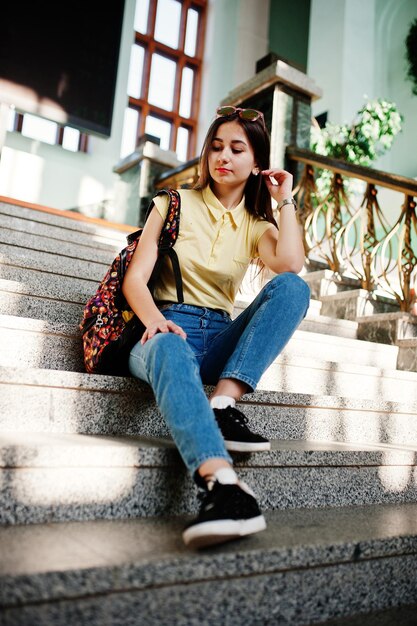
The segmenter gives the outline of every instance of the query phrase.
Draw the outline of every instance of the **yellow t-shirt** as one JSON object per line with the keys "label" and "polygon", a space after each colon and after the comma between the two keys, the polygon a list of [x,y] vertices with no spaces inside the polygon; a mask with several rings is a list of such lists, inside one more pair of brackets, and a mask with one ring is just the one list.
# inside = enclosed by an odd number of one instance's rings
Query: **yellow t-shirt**
{"label": "yellow t-shirt", "polygon": [[[258,242],[267,229],[276,227],[265,220],[252,216],[245,208],[245,198],[232,210],[227,210],[216,197],[209,186],[202,191],[179,189],[181,200],[180,225],[178,238],[174,248],[178,256],[183,282],[184,302],[193,305],[232,312],[235,298],[251,259],[258,257]],[[166,257],[154,295],[155,301],[177,302],[175,283],[170,260]],[[153,198],[155,205],[162,218],[165,219],[168,207],[168,197],[164,195]]]}

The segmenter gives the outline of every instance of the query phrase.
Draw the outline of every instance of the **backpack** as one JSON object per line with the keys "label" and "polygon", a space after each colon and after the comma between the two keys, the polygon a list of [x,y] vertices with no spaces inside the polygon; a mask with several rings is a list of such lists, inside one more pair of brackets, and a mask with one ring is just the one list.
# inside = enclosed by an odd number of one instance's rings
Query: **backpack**
{"label": "backpack", "polygon": [[[127,269],[139,242],[143,228],[127,236],[127,246],[117,255],[100,284],[95,294],[89,299],[84,308],[82,321],[79,326],[82,333],[85,371],[92,373],[119,375],[129,375],[128,362],[130,350],[140,339],[145,329],[143,324],[130,308],[122,292],[122,284]],[[181,201],[178,191],[169,189],[159,191],[156,195],[168,194],[169,206],[158,243],[158,257],[148,284],[151,294],[159,276],[165,256],[170,256],[175,279],[178,302],[183,303],[182,281],[178,258],[173,248],[179,234],[180,210]],[[145,218],[145,222],[155,204],[151,202]]]}

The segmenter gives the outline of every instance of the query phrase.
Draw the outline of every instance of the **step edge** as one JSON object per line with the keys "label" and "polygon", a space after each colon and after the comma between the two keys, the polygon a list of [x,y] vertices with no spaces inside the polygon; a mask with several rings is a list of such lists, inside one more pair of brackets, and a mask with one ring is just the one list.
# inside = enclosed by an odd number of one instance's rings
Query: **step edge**
{"label": "step edge", "polygon": [[[130,392],[141,395],[152,396],[152,392],[149,386],[137,379],[104,375],[70,372],[63,370],[32,368],[13,368],[0,365],[0,384],[64,388],[79,391],[110,393],[123,393]],[[387,400],[360,399],[343,396],[336,396],[321,394],[309,394],[281,391],[257,390],[251,394],[252,398],[245,398],[240,401],[240,405],[251,404],[258,405],[297,406],[329,408],[356,410],[367,410],[380,412],[417,413],[417,403],[405,403]],[[207,393],[211,392],[212,386],[205,386]],[[415,374],[414,372],[404,372],[404,374]]]}
{"label": "step edge", "polygon": [[[159,534],[170,537],[160,547],[161,554],[157,557],[149,557],[149,550],[142,556],[133,557],[129,552],[118,562],[107,562],[103,556],[94,553],[89,566],[69,567],[46,571],[34,571],[23,573],[3,572],[0,576],[0,607],[21,606],[30,603],[62,600],[120,591],[138,591],[142,589],[179,584],[193,584],[205,580],[228,580],[238,577],[277,573],[292,570],[297,571],[343,564],[353,566],[366,560],[415,555],[417,550],[417,529],[404,533],[399,530],[381,533],[375,522],[375,536],[369,536],[369,530],[350,534],[345,530],[344,538],[338,534],[325,539],[319,536],[306,540],[303,529],[296,541],[294,535],[287,545],[281,545],[279,536],[283,529],[282,520],[304,520],[303,512],[293,513],[272,512],[266,514],[268,525],[267,531],[253,538],[247,539],[245,544],[229,545],[225,550],[221,547],[209,552],[193,552],[182,547],[176,536],[189,518],[182,516],[160,521],[149,517],[146,522],[135,522],[138,528],[159,524],[162,529]],[[321,510],[319,514],[306,513],[307,520],[321,519],[328,514],[334,520],[355,509],[356,518],[360,513],[370,523],[382,505],[365,505],[356,507],[341,507],[338,515],[333,515],[334,511]],[[48,532],[59,538],[61,533],[66,532],[66,540],[70,548],[75,540],[68,532],[78,526],[97,528],[110,522],[78,522],[49,525]],[[387,514],[407,510],[417,518],[417,505],[383,506]],[[119,526],[121,534],[127,530],[132,522],[119,522],[109,524]],[[44,531],[46,524],[38,524],[38,535]],[[272,534],[275,540],[271,546]]]}

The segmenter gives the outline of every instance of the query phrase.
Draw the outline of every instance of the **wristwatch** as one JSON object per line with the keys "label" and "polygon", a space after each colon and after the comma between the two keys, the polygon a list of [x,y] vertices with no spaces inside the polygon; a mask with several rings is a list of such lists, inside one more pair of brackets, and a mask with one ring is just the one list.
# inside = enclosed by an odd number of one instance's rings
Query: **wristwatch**
{"label": "wristwatch", "polygon": [[296,212],[297,208],[297,205],[295,199],[291,197],[292,198],[287,198],[278,203],[277,208],[278,211],[280,211],[283,206],[288,204],[292,204],[294,205],[294,209]]}

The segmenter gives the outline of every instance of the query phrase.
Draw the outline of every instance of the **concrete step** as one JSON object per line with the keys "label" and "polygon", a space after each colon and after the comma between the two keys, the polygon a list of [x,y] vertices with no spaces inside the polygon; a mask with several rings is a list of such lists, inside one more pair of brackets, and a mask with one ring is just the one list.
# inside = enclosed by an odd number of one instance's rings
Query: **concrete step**
{"label": "concrete step", "polygon": [[329,360],[342,363],[374,366],[381,368],[396,369],[398,350],[397,346],[392,346],[343,337],[302,330],[295,331],[289,342],[283,351],[281,355],[292,356],[303,356],[307,358],[317,358],[317,360]]}
{"label": "concrete step", "polygon": [[417,604],[395,607],[380,611],[374,611],[370,613],[362,614],[350,617],[334,619],[325,622],[325,626],[407,626],[416,626]]}
{"label": "concrete step", "polygon": [[180,538],[181,530],[190,517],[134,519],[114,521],[104,520],[0,528],[0,598],[2,626],[32,625],[45,626],[108,624],[115,626],[172,626],[175,615],[175,626],[258,626],[262,625],[305,626],[343,617],[351,617],[401,605],[408,605],[417,602],[417,504],[392,505],[274,511],[266,514],[268,527],[263,533],[213,549],[197,552],[186,550]]}
{"label": "concrete step", "polygon": [[321,394],[348,397],[402,402],[405,398],[413,402],[417,401],[416,377],[414,372],[408,372],[392,369],[385,369],[369,366],[332,361],[327,361],[316,358],[293,355],[281,355],[267,370],[262,377],[258,385],[258,389],[276,391],[283,391],[297,393]]}
{"label": "concrete step", "polygon": [[[78,302],[83,305],[95,291],[99,283],[99,279],[88,279],[50,274],[36,269],[30,269],[0,264],[0,292],[16,293],[39,297],[43,299],[64,300],[68,302]],[[356,338],[358,323],[347,320],[339,320],[317,314],[315,306],[316,301],[312,301],[309,311],[299,327],[300,330],[343,337],[352,339]],[[37,319],[59,319],[55,314],[51,316],[52,302],[44,309],[46,314],[42,315],[42,303],[38,301],[38,308],[33,303],[32,310],[38,310],[31,315]],[[8,304],[6,294],[2,295],[2,313],[12,314],[15,303],[14,295],[10,296],[12,302]],[[248,303],[240,301],[235,309],[233,317],[237,316]],[[75,324],[80,316],[81,309],[76,314]],[[56,307],[60,307],[59,302]]]}
{"label": "concrete step", "polygon": [[392,298],[381,296],[373,296],[363,289],[355,289],[351,290],[343,291],[331,295],[321,296],[322,306],[321,311],[323,315],[343,319],[356,321],[360,316],[367,316],[375,314],[397,312],[399,311],[399,307],[396,301]]}
{"label": "concrete step", "polygon": [[345,276],[341,276],[328,269],[322,269],[314,271],[302,273],[302,277],[307,283],[309,285],[312,297],[319,299],[323,296],[331,295],[353,289],[358,289],[360,286],[360,281],[356,278]]}
{"label": "concrete step", "polygon": [[97,279],[86,279],[73,276],[65,276],[57,274],[44,272],[38,269],[33,269],[23,268],[0,264],[0,291],[13,295],[17,294],[23,298],[38,297],[59,302],[70,302],[84,304],[95,291],[100,283]]}
{"label": "concrete step", "polygon": [[[62,301],[51,298],[39,296],[30,296],[20,293],[11,292],[1,289],[5,282],[8,289],[14,281],[2,281],[0,278],[0,310],[4,315],[29,316],[34,319],[42,320],[47,319],[53,322],[63,322],[69,324],[75,325],[81,320],[80,311],[83,309],[81,303],[77,304],[73,302]],[[16,283],[18,288],[20,283]]]}
{"label": "concrete step", "polygon": [[[322,347],[317,343],[317,356],[299,356],[300,340],[296,335],[285,350],[270,367],[259,382],[259,389],[293,392],[358,397],[401,401],[405,396],[417,399],[416,376],[410,376],[396,370],[325,360]],[[0,316],[0,338],[3,348],[0,358],[0,365],[5,367],[34,368],[85,372],[83,358],[81,337],[77,325],[60,322],[47,322],[9,316]],[[315,344],[307,338],[304,344],[313,350]],[[337,356],[335,348],[333,352]]]}
{"label": "concrete step", "polygon": [[0,207],[0,228],[9,230],[17,235],[19,233],[24,233],[35,236],[41,236],[59,242],[72,243],[94,249],[105,251],[116,254],[125,243],[126,239],[123,233],[117,233],[116,239],[111,238],[91,232],[82,232],[78,230],[73,230],[66,227],[55,225],[2,213]]}
{"label": "concrete step", "polygon": [[[259,383],[259,389],[293,392],[358,397],[402,401],[404,397],[413,398],[417,403],[417,376],[398,371],[392,368],[383,369],[379,367],[359,365],[355,362],[376,362],[384,360],[383,356],[379,357],[377,350],[371,349],[380,347],[397,350],[395,346],[380,346],[352,340],[342,340],[358,344],[351,346],[341,346],[337,344],[338,339],[326,335],[321,338],[313,333],[296,331],[285,350],[269,368]],[[14,316],[0,316],[0,338],[3,348],[0,357],[0,365],[4,367],[35,368],[84,372],[82,345],[78,324],[82,316],[79,312],[76,323],[70,324],[62,321],[50,322]],[[327,357],[341,360],[339,362],[326,360]]]}
{"label": "concrete step", "polygon": [[[358,323],[356,321],[340,319],[321,315],[320,311],[322,304],[319,300],[312,299],[306,317],[300,324],[299,329],[307,331],[349,338],[353,339],[357,338]],[[246,308],[251,300],[237,300],[232,317],[234,318]]]}
{"label": "concrete step", "polygon": [[[55,322],[15,316],[0,315],[0,342],[2,349],[0,356],[0,365],[5,366],[27,368],[55,369],[84,372],[82,344],[78,324],[70,324],[59,321]],[[78,313],[78,322],[82,318]]]}
{"label": "concrete step", "polygon": [[80,279],[68,276],[60,276],[52,274],[47,274],[37,270],[13,268],[0,264],[0,276],[7,276],[7,278],[0,278],[0,310],[3,315],[28,318],[39,320],[47,320],[51,322],[63,322],[77,326],[82,316],[83,306],[98,287],[98,281]]}
{"label": "concrete step", "polygon": [[309,308],[307,314],[309,315],[313,314],[320,315],[322,304],[320,300],[316,300],[311,298]]}
{"label": "concrete step", "polygon": [[[0,264],[0,309],[4,314],[25,316],[25,309],[26,303],[30,303],[31,318],[58,321],[62,318],[62,305],[61,301],[84,304],[95,291],[100,283],[97,279],[92,280],[51,274],[46,274],[40,270],[28,269]],[[358,326],[356,322],[325,317],[309,312],[299,327],[300,330],[355,339]],[[74,314],[71,318],[69,310],[65,316],[67,321],[77,324],[82,313],[82,307],[74,310]],[[21,307],[16,304],[21,298],[16,298],[15,293],[26,294]],[[244,309],[238,307],[235,316]],[[54,306],[58,309],[55,313]]]}
{"label": "concrete step", "polygon": [[310,314],[308,313],[305,319],[301,322],[299,329],[311,332],[354,339],[357,338],[358,323],[350,320],[345,320],[333,318],[319,314]]}
{"label": "concrete step", "polygon": [[91,280],[101,281],[107,270],[109,264],[92,261],[83,260],[68,256],[68,257],[38,250],[23,248],[13,245],[0,243],[0,264],[11,266],[21,269],[30,269],[37,270],[49,275],[56,275],[80,278]]}
{"label": "concrete step", "polygon": [[[0,335],[5,349],[0,358],[0,365],[38,367],[53,369],[66,369],[84,372],[81,344],[81,337],[78,325],[82,315],[82,305],[80,305],[75,324],[71,324],[55,321],[48,321],[16,316],[0,315]],[[311,332],[297,330],[276,362],[278,364],[285,364],[289,366],[296,356],[302,359],[301,367],[322,371],[334,368],[334,362],[343,364],[338,370],[341,375],[347,362],[348,373],[352,374],[352,365],[357,364],[361,365],[378,366],[378,371],[374,375],[380,375],[381,368],[392,369],[396,367],[398,347],[337,337]],[[274,385],[271,389],[281,388],[283,376],[278,372],[278,379],[268,376],[269,383]],[[66,346],[67,356],[71,355],[71,359],[66,358],[65,364],[61,357]],[[57,305],[62,307],[62,302],[57,300]],[[317,376],[313,373],[316,385]]]}
{"label": "concrete step", "polygon": [[67,232],[71,237],[70,232],[75,233],[80,233],[97,237],[101,243],[106,243],[115,247],[123,246],[126,239],[126,235],[130,229],[116,228],[111,224],[91,222],[83,219],[81,221],[75,213],[70,217],[64,214],[57,214],[17,205],[0,202],[0,214],[12,218],[17,218],[47,226],[53,226]]}
{"label": "concrete step", "polygon": [[[132,378],[101,376],[62,371],[0,367],[0,431],[25,431],[114,435],[133,435],[149,437],[169,437],[169,433],[148,386]],[[404,445],[417,439],[417,402],[414,396],[405,398],[403,403],[389,401],[260,390],[246,396],[239,405],[248,417],[251,428],[272,439],[288,439],[375,444],[383,443]],[[404,376],[416,376],[405,371]]]}
{"label": "concrete step", "polygon": [[[0,433],[0,524],[21,524],[107,518],[120,518],[191,513],[196,509],[196,490],[176,451],[169,442],[128,437],[106,437],[24,432]],[[417,447],[355,445],[282,440],[272,442],[272,451],[253,454],[234,454],[239,475],[255,490],[262,509],[311,508],[316,507],[417,502],[417,485],[413,478],[417,470]]]}
{"label": "concrete step", "polygon": [[110,265],[116,255],[114,249],[106,250],[82,243],[69,242],[42,235],[17,231],[4,227],[0,225],[0,243],[8,247],[13,246],[24,251],[26,256],[32,256],[32,252],[46,252],[55,256],[55,265],[60,261],[62,257],[78,260],[83,260]]}

